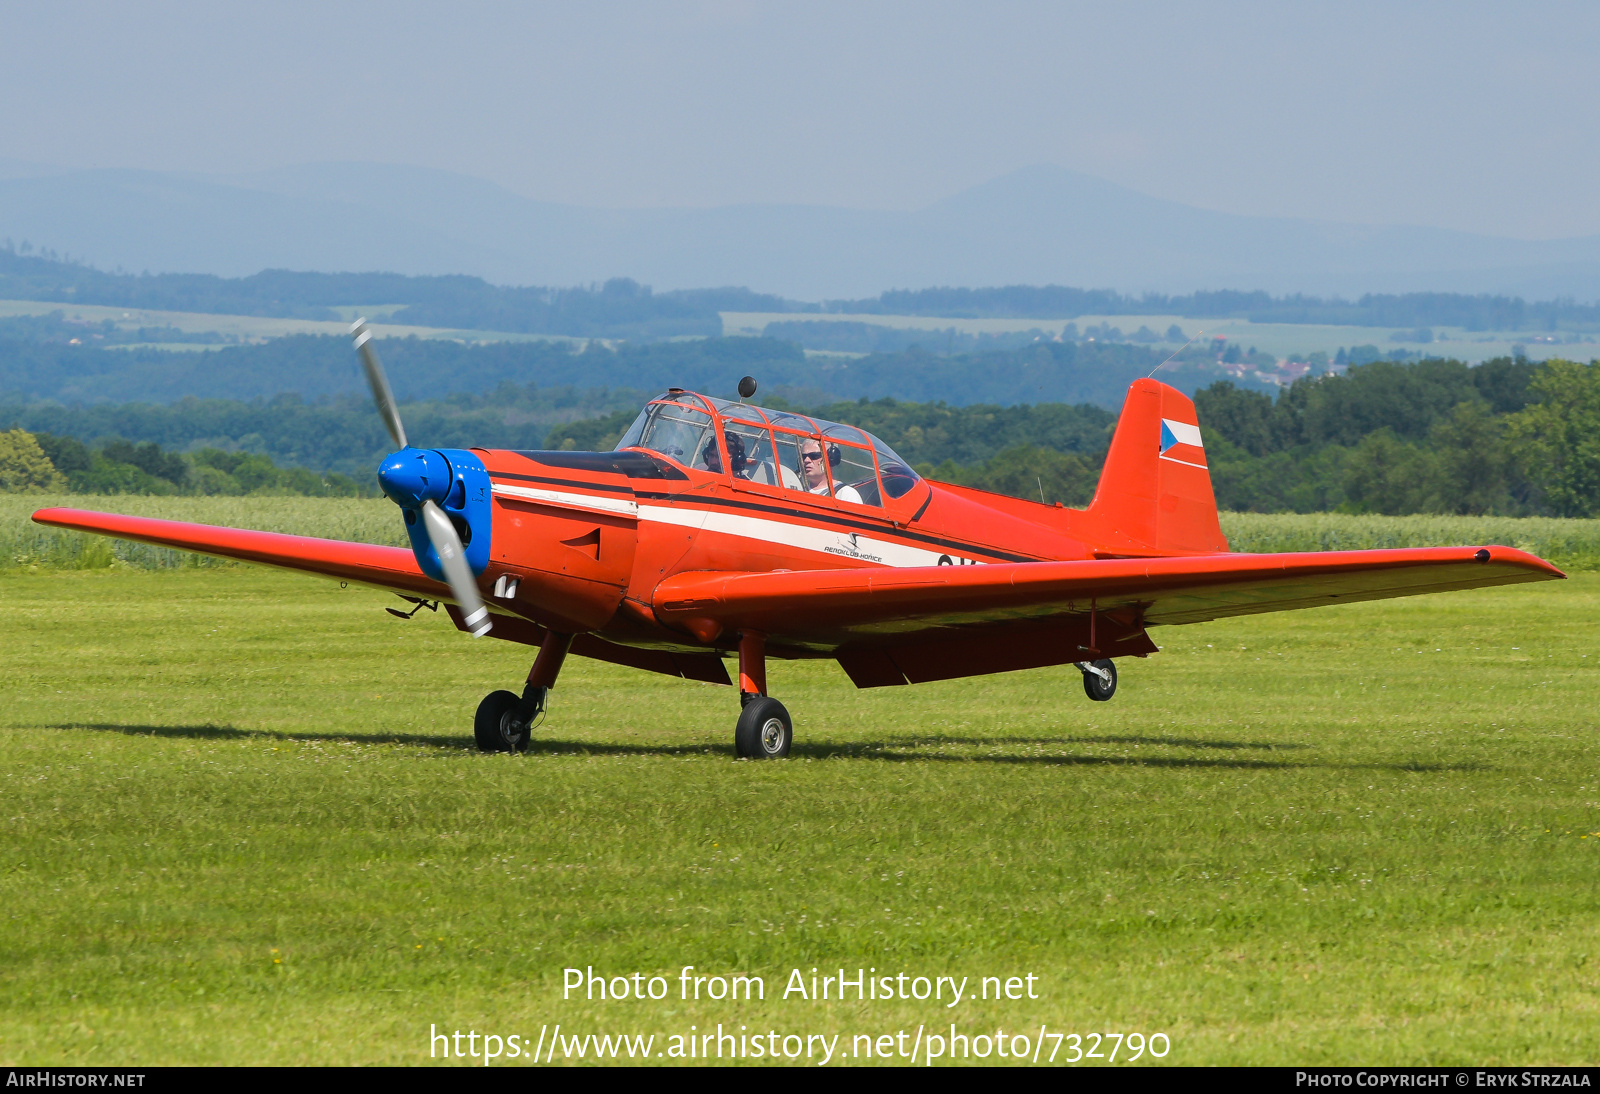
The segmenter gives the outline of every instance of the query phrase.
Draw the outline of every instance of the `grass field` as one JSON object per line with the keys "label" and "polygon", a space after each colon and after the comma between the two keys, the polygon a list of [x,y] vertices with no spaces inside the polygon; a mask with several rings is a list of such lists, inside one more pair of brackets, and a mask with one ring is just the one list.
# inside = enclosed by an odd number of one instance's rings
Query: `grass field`
{"label": "grass field", "polygon": [[233,566],[232,562],[121,540],[112,540],[35,524],[30,516],[39,509],[59,506],[387,545],[406,545],[405,531],[392,502],[385,498],[201,497],[50,495],[0,494],[0,571],[34,572],[113,568],[155,569]]}
{"label": "grass field", "polygon": [[[1167,1063],[1578,1063],[1600,1056],[1600,770],[1593,738],[1600,690],[1591,654],[1600,577],[1157,630],[1160,655],[1125,662],[1117,698],[1091,705],[1070,668],[858,693],[832,664],[773,665],[771,686],[797,717],[797,755],[785,764],[734,761],[730,691],[573,660],[529,754],[482,756],[467,746],[470,711],[486,690],[515,684],[528,667],[523,648],[467,639],[434,615],[403,623],[381,613],[392,596],[248,567],[145,571],[121,568],[0,575],[1,781],[0,1063],[427,1062],[429,1025],[537,1039],[542,1032],[668,1035],[715,1027],[833,1036],[847,1063],[854,1036],[926,1030],[1168,1034]],[[1036,999],[960,1003],[783,1000],[791,968],[929,975],[1035,977]],[[665,976],[672,988],[663,1002],[561,1000],[563,968]],[[680,966],[764,976],[765,1002],[679,1001]]]}
{"label": "grass field", "polygon": [[[1398,344],[1390,339],[1396,333],[1409,335],[1414,328],[1372,327],[1252,322],[1243,318],[1200,318],[1171,315],[1091,315],[1071,319],[1080,331],[1090,326],[1107,324],[1131,334],[1144,325],[1161,335],[1175,323],[1190,337],[1202,332],[1206,338],[1225,337],[1230,341],[1280,357],[1322,351],[1333,357],[1339,348],[1373,344],[1385,353],[1398,347],[1413,351],[1424,347],[1412,343]],[[842,322],[865,323],[900,329],[954,330],[967,334],[996,334],[1034,330],[1059,332],[1069,320],[964,318],[840,313],[757,313],[723,312],[724,335],[757,335],[771,322]],[[1433,328],[1437,341],[1426,346],[1427,355],[1477,362],[1512,354],[1514,345],[1523,344],[1528,358],[1562,357],[1586,361],[1600,354],[1600,347],[1590,343],[1567,345],[1532,342],[1544,332],[1474,332],[1459,328]],[[1158,349],[1177,350],[1182,342],[1153,342]]]}
{"label": "grass field", "polygon": [[[107,306],[34,301],[0,300],[0,318],[47,315],[61,310],[67,319],[98,324],[108,319],[125,331],[148,327],[171,327],[187,333],[215,333],[242,341],[260,341],[297,334],[346,336],[357,313],[383,319],[400,308],[380,305],[373,309],[348,308],[336,309],[350,317],[341,321],[330,321],[136,309]],[[471,342],[497,342],[535,340],[576,341],[566,337],[472,330],[457,330],[375,322],[370,324],[378,338],[441,338]],[[218,348],[213,345],[181,343],[119,343],[114,348],[158,346],[162,349],[192,351]]]}

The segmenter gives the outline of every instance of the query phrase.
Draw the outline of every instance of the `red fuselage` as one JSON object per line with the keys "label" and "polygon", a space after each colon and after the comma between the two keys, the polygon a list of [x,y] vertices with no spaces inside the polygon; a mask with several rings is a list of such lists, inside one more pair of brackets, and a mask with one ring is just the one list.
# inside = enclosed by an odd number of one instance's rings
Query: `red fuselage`
{"label": "red fuselage", "polygon": [[[476,451],[490,473],[494,500],[491,563],[480,584],[490,588],[504,574],[516,579],[516,596],[491,598],[491,607],[566,633],[592,632],[625,645],[689,652],[733,648],[735,639],[658,621],[657,587],[676,574],[699,571],[738,572],[822,571],[868,567],[915,567],[1094,558],[1094,553],[1072,530],[1077,511],[926,481],[877,508],[685,466],[658,454],[630,450],[614,453]],[[841,631],[830,644],[827,635],[811,635],[791,648],[772,647],[774,656],[827,656],[849,636]]]}

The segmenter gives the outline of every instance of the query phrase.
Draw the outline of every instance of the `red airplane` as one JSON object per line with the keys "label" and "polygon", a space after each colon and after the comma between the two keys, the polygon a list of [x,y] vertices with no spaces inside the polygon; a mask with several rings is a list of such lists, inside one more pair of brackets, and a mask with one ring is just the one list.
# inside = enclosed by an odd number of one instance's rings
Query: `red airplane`
{"label": "red airplane", "polygon": [[[784,758],[793,742],[791,716],[766,690],[765,659],[834,658],[859,688],[898,685],[1047,666],[1077,665],[1090,700],[1107,701],[1117,689],[1116,658],[1156,653],[1147,628],[1263,612],[1564,577],[1557,568],[1521,550],[1497,546],[1268,554],[1231,554],[1219,524],[1195,408],[1183,393],[1148,378],[1131,384],[1092,504],[1080,511],[925,480],[880,440],[853,426],[672,389],[649,403],[612,452],[415,449],[410,447],[364,321],[352,329],[374,397],[397,448],[378,469],[381,490],[401,507],[412,550],[60,508],[35,512],[40,523],[301,571],[388,589],[419,607],[444,602],[458,629],[539,647],[523,691],[488,694],[475,713],[475,741],[485,751],[523,750],[568,652],[672,676],[729,685],[723,658],[736,654],[741,705],[734,739],[738,756]],[[748,376],[739,385],[741,400],[755,394]]]}

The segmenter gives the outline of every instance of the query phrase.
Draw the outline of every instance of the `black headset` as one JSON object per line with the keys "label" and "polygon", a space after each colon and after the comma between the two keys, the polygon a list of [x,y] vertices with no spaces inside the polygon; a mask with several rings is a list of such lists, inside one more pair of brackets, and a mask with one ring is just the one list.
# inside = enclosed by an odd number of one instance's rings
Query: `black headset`
{"label": "black headset", "polygon": [[[827,462],[831,468],[837,468],[841,462],[842,456],[839,445],[832,443],[824,445],[820,441],[818,443],[823,447],[827,455]],[[815,438],[806,438],[809,440],[815,440]]]}
{"label": "black headset", "polygon": [[[725,469],[734,472],[740,471],[748,461],[743,439],[739,434],[724,430],[722,434],[728,450],[730,468]],[[713,457],[721,458],[717,456],[716,437],[712,436],[704,446],[701,454],[703,461],[709,464]]]}

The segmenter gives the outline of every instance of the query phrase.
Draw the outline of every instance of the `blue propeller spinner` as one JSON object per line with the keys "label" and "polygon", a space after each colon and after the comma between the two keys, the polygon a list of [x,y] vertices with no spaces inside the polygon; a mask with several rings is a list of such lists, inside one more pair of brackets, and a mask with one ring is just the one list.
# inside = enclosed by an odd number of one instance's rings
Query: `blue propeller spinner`
{"label": "blue propeller spinner", "polygon": [[489,476],[481,460],[469,450],[430,450],[407,447],[386,457],[379,466],[378,479],[383,493],[402,508],[412,549],[423,571],[436,580],[447,581],[436,550],[428,536],[422,514],[423,502],[431,501],[439,506],[450,519],[461,542],[468,565],[474,575],[482,574],[490,558],[491,517]]}
{"label": "blue propeller spinner", "polygon": [[461,608],[466,629],[476,637],[489,633],[492,621],[474,580],[489,560],[491,519],[489,478],[482,461],[466,450],[424,450],[410,447],[388,382],[372,344],[372,333],[362,318],[353,323],[351,333],[376,404],[397,451],[385,458],[378,471],[381,490],[401,507],[415,557],[426,575],[449,584],[452,597]]}

